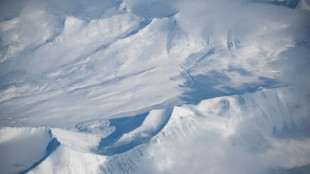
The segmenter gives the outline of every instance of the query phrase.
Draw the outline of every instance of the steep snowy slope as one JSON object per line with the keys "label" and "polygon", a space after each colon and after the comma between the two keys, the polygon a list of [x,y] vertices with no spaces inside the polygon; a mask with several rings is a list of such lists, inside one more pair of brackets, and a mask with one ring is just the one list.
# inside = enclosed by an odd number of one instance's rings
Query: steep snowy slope
{"label": "steep snowy slope", "polygon": [[20,3],[4,0],[0,9],[0,173],[237,173],[309,173],[310,167],[310,97],[310,58],[310,17],[308,0],[220,0],[214,1],[188,0],[96,0],[89,2],[78,0],[58,0],[52,1],[24,0]]}
{"label": "steep snowy slope", "polygon": [[53,138],[49,129],[45,128],[23,128],[25,127],[18,128],[14,128],[4,127],[0,129],[0,154],[1,158],[0,167],[0,173],[18,173],[22,171],[25,171],[30,168],[36,166],[36,162],[42,160],[48,156],[53,150],[57,145],[57,141]]}
{"label": "steep snowy slope", "polygon": [[[172,112],[167,112],[169,120],[161,130],[148,141],[129,149],[123,153],[104,156],[98,155],[96,151],[91,150],[87,151],[78,149],[82,144],[75,140],[71,140],[72,136],[66,138],[75,145],[69,145],[64,141],[60,141],[61,146],[37,167],[29,173],[59,173],[63,172],[76,173],[163,173],[175,173],[179,172],[194,173],[204,172],[209,173],[264,173],[275,168],[289,168],[310,165],[309,130],[309,110],[310,101],[309,97],[303,97],[296,89],[288,88],[280,88],[278,89],[262,90],[255,93],[216,98],[203,101],[196,105],[183,105],[179,107],[174,107]],[[144,136],[140,133],[154,130],[154,125],[162,125],[155,121],[151,125],[148,119],[153,119],[154,114],[148,114],[142,125],[122,136],[114,145],[121,144],[128,146],[129,141],[134,142]],[[75,133],[77,137],[83,138],[79,133]],[[117,151],[114,147],[110,152]],[[159,110],[154,112],[160,114]],[[57,133],[55,137],[59,140]],[[296,92],[294,96],[290,94]]]}

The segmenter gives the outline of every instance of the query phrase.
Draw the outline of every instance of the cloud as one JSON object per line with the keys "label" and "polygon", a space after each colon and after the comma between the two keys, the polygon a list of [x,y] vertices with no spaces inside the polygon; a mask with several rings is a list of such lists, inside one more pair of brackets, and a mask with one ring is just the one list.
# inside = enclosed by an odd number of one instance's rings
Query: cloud
{"label": "cloud", "polygon": [[[233,96],[235,103],[243,103],[232,115],[228,114],[233,106],[227,98],[209,106],[201,105],[197,106],[205,115],[204,129],[179,141],[150,146],[147,150],[153,155],[150,161],[153,173],[264,173],[275,168],[286,169],[309,165],[309,142],[308,125],[309,108],[307,104],[309,93],[310,39],[309,35],[310,21],[307,1],[236,0],[181,0],[177,1],[151,0],[101,0],[85,1],[79,0],[51,1],[25,0],[18,2],[5,0],[0,7],[0,126],[31,126],[46,125],[69,129],[86,120],[92,120],[131,116],[153,110],[153,115],[147,119],[143,126],[123,136],[118,143],[126,150],[133,148],[126,145],[134,141],[134,146],[144,143],[157,133],[167,121],[165,114],[158,114],[155,110],[193,102],[183,96],[196,97],[195,103],[208,98],[259,91],[263,88],[273,88],[281,86],[295,86],[294,90],[281,91],[288,96],[280,96],[277,92],[255,93],[256,97],[240,98]],[[260,100],[259,108],[255,100]]]}
{"label": "cloud", "polygon": [[[309,102],[305,102],[307,97],[299,97],[299,99],[295,99],[295,95],[301,94],[297,92],[292,96],[294,89],[283,88],[275,90],[265,90],[251,94],[247,94],[239,96],[224,97],[206,100],[195,106],[183,106],[184,110],[186,108],[201,114],[200,116],[194,115],[192,119],[199,119],[198,123],[195,127],[191,119],[184,119],[191,116],[187,116],[186,112],[177,112],[176,110],[172,116],[173,121],[164,130],[165,137],[157,136],[161,143],[155,143],[150,145],[146,150],[150,155],[154,164],[153,173],[204,173],[259,174],[271,172],[278,173],[298,170],[298,167],[304,166],[309,167],[310,157],[310,142],[309,135],[298,136],[298,134],[302,135],[308,131],[299,128],[306,125],[299,124],[306,121],[309,128],[308,116],[309,110]],[[185,127],[189,127],[188,124],[196,128],[193,132],[189,131],[182,132]],[[296,103],[305,103],[300,109],[295,109]],[[178,126],[180,120],[182,120],[181,126]],[[290,131],[293,136],[287,136]],[[278,171],[273,171],[276,169],[282,169]]]}
{"label": "cloud", "polygon": [[309,147],[310,139],[300,141],[294,140],[276,140],[272,141],[271,146],[273,146],[266,151],[262,152],[251,152],[247,151],[247,148],[239,144],[234,144],[234,140],[222,138],[221,135],[215,132],[208,132],[202,132],[197,136],[185,140],[174,146],[165,145],[158,148],[152,147],[158,154],[156,155],[154,168],[156,168],[154,173],[167,173],[171,174],[178,173],[219,173],[242,174],[250,174],[265,173],[274,168],[284,168],[288,169],[296,167],[309,165],[309,155],[310,151]]}

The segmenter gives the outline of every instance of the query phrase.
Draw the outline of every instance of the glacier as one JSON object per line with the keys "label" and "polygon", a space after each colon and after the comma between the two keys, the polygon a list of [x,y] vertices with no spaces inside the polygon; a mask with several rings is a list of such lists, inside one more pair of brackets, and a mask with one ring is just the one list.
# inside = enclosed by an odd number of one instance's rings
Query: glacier
{"label": "glacier", "polygon": [[0,10],[0,173],[143,173],[227,173],[231,174],[294,173],[310,173],[310,68],[310,10],[310,2],[306,0],[221,0],[215,1],[187,0],[97,0],[89,2],[78,0],[52,1],[24,0],[20,3],[4,0]]}

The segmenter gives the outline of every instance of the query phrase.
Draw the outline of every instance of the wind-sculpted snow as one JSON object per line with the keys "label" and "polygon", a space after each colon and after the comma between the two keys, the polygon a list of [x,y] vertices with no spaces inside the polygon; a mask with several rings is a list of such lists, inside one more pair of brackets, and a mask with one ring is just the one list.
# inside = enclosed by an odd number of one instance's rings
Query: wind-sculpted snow
{"label": "wind-sculpted snow", "polygon": [[[148,3],[125,1],[120,7],[119,14],[115,13],[111,16],[90,20],[79,19],[76,15],[58,19],[53,13],[49,14],[44,8],[40,9],[50,21],[45,25],[58,24],[45,30],[44,25],[32,26],[41,32],[35,33],[25,29],[26,35],[16,28],[21,27],[25,22],[36,23],[31,17],[25,18],[27,16],[37,16],[36,12],[24,10],[18,17],[2,22],[3,47],[1,69],[1,125],[30,125],[42,126],[46,125],[71,128],[75,125],[90,118],[112,118],[139,114],[154,109],[162,109],[178,104],[193,102],[198,102],[202,99],[247,92],[252,92],[261,87],[269,88],[281,86],[280,79],[276,78],[281,70],[277,67],[272,67],[271,63],[279,60],[287,49],[292,48],[296,42],[303,42],[308,43],[309,38],[301,38],[308,24],[294,21],[297,17],[303,18],[302,12],[281,8],[276,11],[280,16],[265,10],[271,18],[265,19],[264,26],[252,23],[247,9],[264,8],[259,4],[247,4],[243,6],[237,3],[229,9],[230,13],[237,11],[242,14],[245,22],[244,26],[238,26],[234,24],[225,24],[219,23],[231,14],[227,12],[217,17],[214,26],[208,15],[213,16],[217,13],[201,2],[192,3],[188,5],[184,1],[178,4],[179,8],[178,13],[171,7],[172,16],[169,11],[171,4],[167,2],[167,12],[144,18],[138,15],[135,9]],[[212,6],[225,11],[226,6],[221,2],[212,2]],[[259,21],[265,17],[260,12],[249,13]],[[193,11],[186,7],[201,3],[201,10]],[[207,16],[193,21],[187,18],[196,18],[197,15]],[[158,9],[154,8],[150,13],[157,13]],[[294,19],[288,12],[296,14]],[[128,12],[124,12],[124,7],[128,7]],[[277,19],[288,18],[282,22]],[[165,5],[164,1],[156,5]],[[275,7],[265,6],[270,10]],[[232,15],[233,20],[240,20]],[[188,26],[199,26],[193,29]],[[202,10],[206,14],[199,14]],[[64,27],[59,28],[62,22]],[[306,19],[298,21],[306,22]],[[254,64],[257,68],[252,68]],[[10,121],[11,116],[14,121]]]}
{"label": "wind-sculpted snow", "polygon": [[[294,166],[308,166],[305,170],[309,170],[309,135],[300,139],[292,138],[282,138],[278,133],[287,131],[298,132],[297,128],[305,122],[305,127],[309,128],[309,99],[300,97],[298,102],[303,103],[301,107],[296,108],[297,103],[291,103],[292,96],[286,94],[293,89],[282,89],[273,90],[265,90],[252,94],[240,95],[228,97],[222,97],[203,101],[197,105],[184,105],[180,107],[175,107],[169,121],[163,130],[153,137],[150,142],[125,153],[108,158],[109,162],[106,162],[102,167],[104,173],[207,173],[265,173],[269,171],[289,171],[282,168],[291,168]],[[290,171],[298,171],[297,168]]]}
{"label": "wind-sculpted snow", "polygon": [[[89,2],[78,0],[58,0],[52,1],[24,0],[19,3],[4,0],[0,7],[0,130],[1,173],[9,173],[142,173],[272,173],[309,171],[309,142],[310,48],[310,25],[309,2],[305,0],[219,0],[215,1],[157,0],[96,0]],[[22,143],[26,144],[24,150],[18,149]],[[32,129],[35,133],[25,133]]]}
{"label": "wind-sculpted snow", "polygon": [[[117,141],[109,142],[110,151],[105,152],[115,153],[108,156],[102,156],[102,151],[92,151],[97,147],[102,148],[102,139],[99,144],[99,136],[91,133],[83,133],[58,129],[51,130],[54,137],[60,142],[60,146],[34,169],[29,173],[59,173],[63,172],[76,173],[87,173],[91,172],[100,173],[169,173],[188,172],[199,173],[204,172],[209,173],[257,173],[301,171],[309,169],[309,157],[310,151],[309,144],[310,138],[309,134],[301,135],[301,129],[307,129],[303,132],[309,132],[309,108],[310,102],[309,98],[304,96],[295,88],[280,88],[265,90],[254,93],[215,98],[201,101],[198,105],[187,104],[165,111],[156,110],[150,112],[147,116],[143,115],[144,121],[134,129],[130,128],[135,123],[129,120],[135,120],[140,117],[132,117],[110,120],[110,126],[115,125],[119,135],[120,131],[113,121],[126,123],[120,127],[124,132]],[[140,141],[140,145],[132,146],[129,142],[136,143],[149,136],[149,141]],[[282,136],[289,131],[291,136]],[[121,147],[122,153],[117,153]],[[153,132],[161,127],[154,135]],[[168,118],[166,123],[164,116]],[[126,131],[127,127],[132,130]],[[159,115],[159,118],[153,117]],[[164,122],[164,127],[161,126]]]}
{"label": "wind-sculpted snow", "polygon": [[[101,141],[96,152],[100,154],[109,156],[125,152],[133,148],[134,147],[147,142],[162,129],[164,128],[169,119],[171,115],[172,110],[173,109],[169,108],[165,110],[154,110],[149,113],[141,115],[135,117],[128,118],[127,117],[128,121],[120,119],[112,120],[119,124],[121,123],[123,125],[116,125],[116,131],[111,134],[107,137],[101,140]],[[140,123],[139,117],[144,117],[143,123]],[[132,127],[129,125],[135,125]]]}

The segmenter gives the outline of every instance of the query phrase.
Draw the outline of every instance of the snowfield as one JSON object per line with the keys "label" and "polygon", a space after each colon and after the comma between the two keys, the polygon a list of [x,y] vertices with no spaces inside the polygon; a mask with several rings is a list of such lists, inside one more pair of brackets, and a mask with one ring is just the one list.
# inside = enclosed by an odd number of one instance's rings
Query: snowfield
{"label": "snowfield", "polygon": [[[120,136],[99,136],[93,133],[83,133],[75,130],[70,131],[52,127],[48,132],[47,128],[2,128],[1,135],[9,134],[1,137],[0,150],[2,156],[7,155],[13,159],[3,161],[2,166],[14,166],[2,172],[13,173],[22,169],[31,173],[162,173],[189,172],[198,173],[202,171],[220,173],[269,172],[275,166],[282,168],[290,168],[308,165],[310,158],[309,120],[310,104],[308,97],[299,96],[295,88],[279,88],[275,89],[264,89],[254,93],[221,97],[205,100],[196,105],[190,104],[176,106],[168,111],[155,110],[146,115],[139,126],[127,133],[123,126],[116,126],[115,132],[119,132]],[[47,144],[53,137],[59,144],[48,153],[48,147],[51,143]],[[31,161],[41,161],[36,167],[31,166]],[[125,121],[120,118],[110,120],[110,125],[115,121]],[[136,115],[133,119],[135,124],[140,121]],[[20,155],[27,159],[25,162],[20,158],[14,159]],[[110,141],[104,145],[99,143],[101,137],[102,142]],[[23,150],[17,148],[22,142]],[[20,162],[24,166],[15,166]],[[104,153],[103,149],[110,149]],[[189,161],[193,166],[188,166]],[[110,138],[116,138],[115,142]],[[7,132],[15,133],[11,135]],[[228,166],[224,168],[220,166]]]}
{"label": "snowfield", "polygon": [[310,2],[306,0],[241,0],[195,1],[175,0],[97,0],[89,2],[68,0],[45,1],[24,0],[20,3],[4,0],[0,8],[0,173],[101,173],[105,174],[140,173],[223,173],[231,174],[294,173],[310,173],[310,167],[310,26]]}

